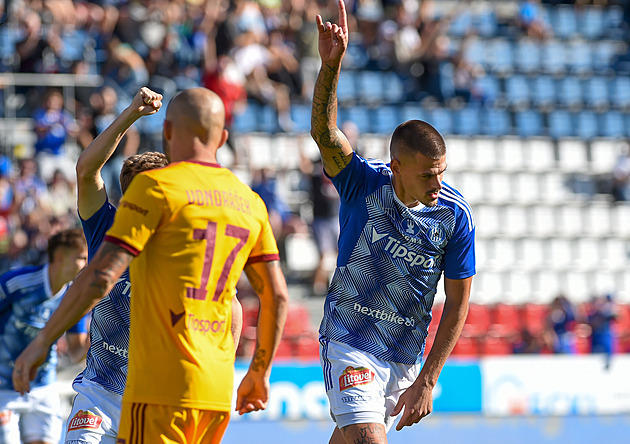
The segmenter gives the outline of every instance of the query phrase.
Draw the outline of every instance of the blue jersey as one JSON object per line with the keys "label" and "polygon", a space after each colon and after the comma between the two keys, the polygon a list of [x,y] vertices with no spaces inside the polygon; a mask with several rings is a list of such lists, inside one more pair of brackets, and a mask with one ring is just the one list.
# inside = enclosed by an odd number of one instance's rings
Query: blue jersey
{"label": "blue jersey", "polygon": [[428,208],[420,204],[413,208],[406,207],[395,195],[390,167],[381,161],[366,160],[354,153],[351,163],[332,179],[341,199],[339,248],[337,264],[326,299],[320,333],[321,337],[344,343],[385,360],[405,364],[413,364],[421,362],[437,285],[443,272],[448,279],[465,279],[475,274],[474,242],[475,228],[471,209],[459,192],[443,182],[437,205]]}
{"label": "blue jersey", "polygon": [[[124,391],[127,375],[130,319],[130,302],[131,290],[129,276],[128,268],[122,275],[109,294],[93,308],[90,335],[91,344],[86,357],[86,369],[75,378],[74,383],[80,383],[84,378],[100,385],[110,391],[122,395]],[[88,260],[92,259],[102,242],[106,233],[114,221],[116,208],[106,200],[104,205],[93,215],[87,220],[80,219],[88,245]]]}
{"label": "blue jersey", "polygon": [[[57,308],[68,287],[68,283],[55,294],[52,294],[48,273],[48,265],[39,265],[20,268],[8,271],[0,277],[0,390],[13,390],[12,375],[15,360],[44,326],[52,314]],[[56,345],[54,344],[49,351],[34,380],[31,384],[32,388],[48,385],[56,382],[56,372],[57,360]],[[68,331],[74,333],[87,333],[87,316]]]}

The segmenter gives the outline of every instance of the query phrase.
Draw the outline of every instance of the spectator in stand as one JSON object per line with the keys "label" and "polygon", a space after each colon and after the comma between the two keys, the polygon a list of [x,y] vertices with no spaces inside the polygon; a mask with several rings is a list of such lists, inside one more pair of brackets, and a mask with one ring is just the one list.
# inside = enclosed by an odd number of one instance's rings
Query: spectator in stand
{"label": "spectator in stand", "polygon": [[607,355],[612,355],[614,351],[614,336],[612,326],[617,317],[617,308],[612,295],[610,294],[602,297],[597,297],[592,301],[588,315],[588,323],[592,329],[591,344],[591,353],[603,353]]}
{"label": "spectator in stand", "polygon": [[19,173],[14,182],[13,188],[15,193],[15,201],[17,210],[21,216],[25,216],[38,209],[45,209],[47,208],[44,202],[46,198],[47,190],[45,182],[39,177],[38,173],[37,164],[33,158],[25,158],[18,161]]}
{"label": "spectator in stand", "polygon": [[551,36],[551,28],[544,18],[540,4],[540,0],[520,0],[516,22],[517,26],[521,29],[526,36],[543,40]]}
{"label": "spectator in stand", "polygon": [[562,353],[573,354],[577,352],[577,348],[576,339],[573,331],[576,321],[576,312],[572,304],[564,294],[559,294],[552,302],[546,322],[546,327],[544,332],[546,344],[549,346],[553,353]]}
{"label": "spectator in stand", "polygon": [[630,145],[625,142],[622,152],[616,160],[612,173],[612,194],[615,201],[630,201]]}
{"label": "spectator in stand", "polygon": [[542,344],[539,338],[533,334],[528,328],[523,328],[518,336],[516,340],[513,344],[513,353],[518,354],[536,354],[541,353],[542,349]]}
{"label": "spectator in stand", "polygon": [[51,73],[59,71],[58,55],[61,51],[62,45],[61,40],[55,26],[51,27],[45,34],[43,30],[41,17],[36,11],[26,8],[20,19],[20,26],[23,37],[16,44],[16,53],[20,59],[17,66],[18,72],[35,73]]}
{"label": "spectator in stand", "polygon": [[71,114],[64,109],[64,97],[58,89],[50,89],[45,97],[43,106],[35,110],[33,117],[37,139],[35,145],[35,157],[37,161],[41,178],[45,181],[49,181],[52,177],[53,172],[59,168],[68,179],[74,177],[74,161],[66,148],[66,144],[71,137],[76,137],[79,133],[79,128]]}
{"label": "spectator in stand", "polygon": [[337,252],[337,241],[339,234],[339,207],[340,203],[339,194],[329,178],[325,175],[321,158],[313,161],[307,157],[301,152],[301,161],[300,168],[306,178],[313,211],[313,218],[311,226],[314,238],[319,254],[319,259],[317,267],[313,275],[312,286],[314,296],[326,296],[331,275],[334,269]]}

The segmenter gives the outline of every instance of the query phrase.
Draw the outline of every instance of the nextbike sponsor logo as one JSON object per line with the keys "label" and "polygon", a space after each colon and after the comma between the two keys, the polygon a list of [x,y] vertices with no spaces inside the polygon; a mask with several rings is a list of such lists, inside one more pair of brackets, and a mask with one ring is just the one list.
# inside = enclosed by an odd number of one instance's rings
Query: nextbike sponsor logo
{"label": "nextbike sponsor logo", "polygon": [[199,318],[193,314],[188,314],[186,320],[186,325],[189,330],[197,331],[204,334],[209,333],[221,333],[225,332],[225,320],[211,320]]}
{"label": "nextbike sponsor logo", "polygon": [[370,383],[374,380],[375,376],[374,372],[367,368],[363,367],[355,368],[348,366],[344,371],[339,378],[340,391],[343,391],[349,388]]}
{"label": "nextbike sponsor logo", "polygon": [[414,319],[410,317],[401,317],[398,313],[392,312],[388,312],[383,310],[377,309],[373,309],[362,305],[358,303],[354,303],[353,309],[358,312],[364,315],[380,320],[391,322],[396,324],[403,325],[403,324],[408,327],[414,327],[415,323]]}
{"label": "nextbike sponsor logo", "polygon": [[432,268],[435,263],[435,259],[432,257],[422,255],[408,248],[395,238],[387,234],[380,234],[372,227],[372,243],[375,243],[381,240],[387,241],[383,249],[387,252],[395,259],[400,258],[409,263],[409,266],[419,266],[426,269]]}
{"label": "nextbike sponsor logo", "polygon": [[127,359],[128,357],[128,350],[117,346],[112,344],[109,344],[104,341],[102,343],[104,349],[117,356],[123,357],[123,358]]}
{"label": "nextbike sponsor logo", "polygon": [[68,432],[70,431],[82,429],[95,429],[99,428],[103,418],[88,410],[79,410],[75,415],[70,421],[68,427]]}

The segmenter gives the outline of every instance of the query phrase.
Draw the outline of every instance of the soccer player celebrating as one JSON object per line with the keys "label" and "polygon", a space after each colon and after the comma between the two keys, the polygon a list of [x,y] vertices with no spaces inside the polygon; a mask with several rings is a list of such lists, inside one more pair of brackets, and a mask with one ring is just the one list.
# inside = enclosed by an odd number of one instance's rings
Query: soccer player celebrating
{"label": "soccer player celebrating", "polygon": [[[312,109],[311,133],[319,148],[325,171],[332,180],[341,197],[339,250],[336,269],[326,298],[324,314],[320,329],[320,358],[323,368],[325,385],[336,427],[331,438],[331,444],[363,442],[387,443],[386,434],[396,417],[402,412],[396,430],[416,423],[432,411],[432,392],[440,373],[462,330],[467,313],[472,277],[475,272],[474,247],[474,226],[471,209],[459,192],[442,181],[446,166],[446,147],[442,137],[430,124],[417,120],[405,121],[394,130],[390,146],[391,163],[363,159],[354,152],[347,139],[337,126],[337,103],[336,92],[342,60],[348,45],[347,16],[343,0],[338,0],[339,24],[324,23],[319,15],[316,20],[319,33],[319,51],[322,63],[315,87]],[[433,346],[421,369],[421,364],[434,296],[441,274],[444,273],[445,305]]]}
{"label": "soccer player celebrating", "polygon": [[[44,265],[23,267],[8,271],[0,277],[0,443],[32,443],[57,444],[61,436],[63,421],[59,414],[60,406],[59,395],[55,387],[57,363],[57,350],[52,341],[43,351],[41,369],[31,374],[33,389],[31,393],[21,395],[15,392],[12,380],[13,362],[39,332],[63,298],[70,282],[87,263],[87,248],[85,238],[79,229],[62,230],[50,238],[48,244],[48,263]],[[84,358],[88,343],[87,324],[89,320],[85,317],[67,331],[66,337],[70,359],[78,362]]]}
{"label": "soccer player celebrating", "polygon": [[286,316],[288,297],[286,285],[279,265],[277,249],[263,201],[232,173],[216,164],[216,151],[224,144],[228,134],[224,127],[224,107],[218,96],[205,88],[195,88],[178,93],[169,103],[163,130],[164,150],[170,163],[167,167],[137,174],[125,193],[113,224],[94,258],[68,291],[68,297],[30,346],[16,361],[13,377],[15,390],[29,390],[28,374],[41,362],[42,350],[56,337],[64,326],[73,322],[97,303],[109,292],[129,264],[132,288],[129,363],[118,437],[121,442],[195,441],[220,442],[229,419],[234,372],[234,341],[230,329],[232,300],[237,282],[243,269],[260,299],[257,344],[250,367],[237,391],[236,410],[241,414],[265,408],[268,399],[271,362],[279,341]]}

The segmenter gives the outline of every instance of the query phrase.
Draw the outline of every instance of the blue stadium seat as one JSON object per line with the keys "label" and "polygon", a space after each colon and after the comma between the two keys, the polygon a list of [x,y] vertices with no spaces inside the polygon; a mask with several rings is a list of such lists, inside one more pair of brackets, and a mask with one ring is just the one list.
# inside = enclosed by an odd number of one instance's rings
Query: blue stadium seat
{"label": "blue stadium seat", "polygon": [[78,29],[68,30],[62,32],[61,37],[62,44],[60,58],[67,61],[76,61],[84,59],[84,53],[86,46],[90,41],[87,31]]}
{"label": "blue stadium seat", "polygon": [[578,33],[578,29],[575,8],[573,5],[559,5],[549,9],[552,29],[555,36],[565,39],[572,37]]}
{"label": "blue stadium seat", "polygon": [[569,112],[565,110],[554,110],[549,113],[548,117],[549,135],[554,138],[570,137],[574,135],[573,129],[572,118]]}
{"label": "blue stadium seat", "polygon": [[398,74],[392,71],[387,71],[389,72],[384,72],[382,78],[383,78],[385,94],[385,101],[392,103],[397,103],[403,101],[405,93],[403,80],[401,78]]}
{"label": "blue stadium seat", "polygon": [[619,42],[616,42],[612,40],[600,40],[595,42],[591,42],[592,48],[592,67],[597,72],[602,72],[610,70],[611,67],[614,60],[617,56],[620,50]]}
{"label": "blue stadium seat", "polygon": [[15,56],[16,52],[15,47],[16,42],[21,38],[21,34],[20,30],[16,27],[5,24],[2,26],[0,26],[0,58],[11,57]]}
{"label": "blue stadium seat", "polygon": [[542,45],[541,65],[544,72],[555,74],[566,72],[566,57],[564,44],[557,40],[553,39],[548,41]]}
{"label": "blue stadium seat", "polygon": [[291,120],[293,121],[294,125],[293,131],[298,132],[309,132],[310,130],[311,110],[311,106],[307,104],[293,103],[291,106]]}
{"label": "blue stadium seat", "polygon": [[472,136],[473,135],[480,134],[481,130],[481,117],[482,109],[477,106],[469,106],[453,112],[453,129],[456,134]]}
{"label": "blue stadium seat", "polygon": [[341,113],[341,121],[346,121],[348,120],[354,122],[357,126],[361,134],[362,133],[368,133],[372,131],[372,128],[370,118],[370,112],[366,107],[362,106],[349,106],[351,107],[342,108],[340,109]]}
{"label": "blue stadium seat", "polygon": [[510,118],[510,114],[506,109],[488,108],[481,111],[481,130],[482,134],[493,136],[504,136],[512,133]]}
{"label": "blue stadium seat", "polygon": [[363,69],[366,67],[369,60],[369,57],[363,45],[355,43],[349,43],[344,60],[344,67],[350,69]]}
{"label": "blue stadium seat", "polygon": [[624,117],[622,113],[618,111],[609,111],[601,114],[600,129],[601,127],[601,136],[605,137],[614,138],[620,138],[626,136],[626,123]]}
{"label": "blue stadium seat", "polygon": [[357,78],[358,98],[369,103],[378,103],[384,100],[386,95],[384,88],[383,73],[380,71],[372,71],[364,70],[358,72]]}
{"label": "blue stadium seat", "polygon": [[569,75],[557,80],[557,92],[558,90],[557,102],[562,105],[570,107],[580,105],[582,101],[581,81],[575,76]]}
{"label": "blue stadium seat", "polygon": [[603,36],[605,31],[605,18],[603,9],[601,7],[585,5],[578,15],[578,25],[580,34],[588,39],[595,40]]}
{"label": "blue stadium seat", "polygon": [[535,106],[546,106],[553,105],[556,101],[556,88],[555,81],[551,76],[542,74],[534,77],[531,81],[532,101]]}
{"label": "blue stadium seat", "polygon": [[431,110],[427,112],[427,122],[436,128],[440,133],[445,134],[454,134],[455,132],[453,128],[453,119],[450,111],[444,108],[438,107]]}
{"label": "blue stadium seat", "polygon": [[340,102],[350,101],[357,100],[358,97],[356,81],[356,72],[347,70],[348,71],[342,71],[339,78],[337,89],[337,97]]}
{"label": "blue stadium seat", "polygon": [[263,132],[272,133],[279,131],[278,116],[276,111],[271,105],[265,105],[261,107],[259,114],[259,130]]}
{"label": "blue stadium seat", "polygon": [[527,105],[531,99],[529,95],[530,89],[527,79],[522,75],[512,75],[507,78],[505,82],[505,86],[506,98],[509,104],[513,106],[518,106]]}
{"label": "blue stadium seat", "polygon": [[542,116],[537,110],[527,109],[529,110],[519,111],[515,113],[515,117],[516,129],[515,127],[516,134],[522,137],[530,137],[543,135],[543,121]]}
{"label": "blue stadium seat", "polygon": [[468,11],[463,11],[455,16],[451,22],[448,28],[448,34],[457,37],[462,37],[466,35],[473,26],[473,18],[472,14]]}
{"label": "blue stadium seat", "polygon": [[594,66],[592,54],[592,45],[588,42],[577,40],[572,40],[566,47],[566,63],[570,71],[579,74],[588,73],[594,71]]}
{"label": "blue stadium seat", "polygon": [[[260,111],[260,105],[256,102],[248,101],[245,109],[242,113],[234,115],[234,121],[232,127],[235,133],[242,133],[258,131],[258,123],[260,119],[259,115]],[[151,119],[141,119],[142,121]]]}
{"label": "blue stadium seat", "polygon": [[464,50],[464,54],[465,59],[474,64],[480,65],[485,68],[488,68],[488,62],[486,56],[486,40],[482,40],[477,38],[470,38],[466,43]]}
{"label": "blue stadium seat", "polygon": [[486,42],[486,61],[487,59],[489,69],[495,72],[504,74],[512,72],[514,69],[514,57],[512,44],[506,39],[499,38],[487,41]]}
{"label": "blue stadium seat", "polygon": [[587,106],[598,108],[609,106],[608,89],[608,80],[601,76],[595,76],[584,81],[584,101]]}
{"label": "blue stadium seat", "polygon": [[630,107],[630,78],[623,76],[616,76],[610,84],[610,101],[614,107],[622,108],[626,108]]}
{"label": "blue stadium seat", "polygon": [[623,40],[627,32],[623,29],[625,25],[624,12],[622,7],[616,5],[612,5],[607,7],[606,8],[604,20],[605,22],[605,33],[606,37],[611,38],[617,40]]}
{"label": "blue stadium seat", "polygon": [[521,71],[529,73],[533,73],[540,70],[541,62],[541,47],[536,40],[528,38],[518,39],[516,43],[515,52],[515,66]]}
{"label": "blue stadium seat", "polygon": [[599,130],[598,119],[596,115],[593,111],[582,111],[577,114],[575,121],[576,127],[576,135],[584,140],[589,140],[599,135]]}
{"label": "blue stadium seat", "polygon": [[416,103],[407,103],[400,107],[400,115],[401,121],[414,120],[420,120],[427,121],[428,118],[425,109]]}
{"label": "blue stadium seat", "polygon": [[492,37],[497,35],[498,29],[498,25],[497,18],[495,12],[492,8],[487,8],[477,14],[473,18],[473,26],[477,31],[480,36],[485,37]]}
{"label": "blue stadium seat", "polygon": [[477,79],[476,83],[483,93],[483,96],[486,103],[493,103],[500,97],[501,93],[501,88],[499,80],[497,77],[491,74],[485,74]]}
{"label": "blue stadium seat", "polygon": [[379,106],[372,110],[371,115],[371,121],[372,123],[370,132],[381,134],[389,134],[402,122],[399,115],[397,106]]}

